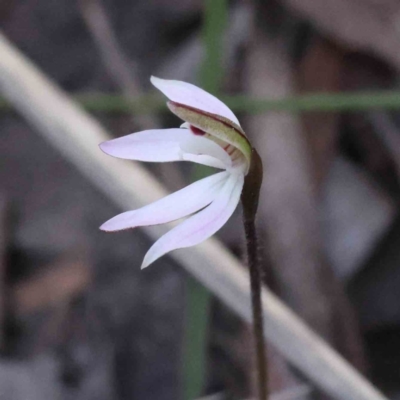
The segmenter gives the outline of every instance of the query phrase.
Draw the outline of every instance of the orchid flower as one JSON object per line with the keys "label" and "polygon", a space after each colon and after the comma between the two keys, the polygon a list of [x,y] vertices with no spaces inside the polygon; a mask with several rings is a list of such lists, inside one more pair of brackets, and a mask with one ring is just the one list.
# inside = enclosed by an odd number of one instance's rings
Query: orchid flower
{"label": "orchid flower", "polygon": [[103,231],[112,232],[138,227],[167,223],[185,217],[189,217],[173,228],[156,241],[144,257],[142,268],[146,267],[165,254],[173,250],[197,245],[210,237],[224,225],[233,213],[241,197],[243,186],[251,165],[253,150],[235,115],[225,104],[209,93],[189,83],[173,80],[167,80],[151,77],[151,83],[169,99],[167,105],[172,112],[185,122],[179,128],[146,130],[102,143],[100,147],[105,153],[118,158],[148,162],[162,162],[189,161],[220,169],[221,171],[198,181],[178,191],[139,209],[122,213],[107,221],[100,227]]}

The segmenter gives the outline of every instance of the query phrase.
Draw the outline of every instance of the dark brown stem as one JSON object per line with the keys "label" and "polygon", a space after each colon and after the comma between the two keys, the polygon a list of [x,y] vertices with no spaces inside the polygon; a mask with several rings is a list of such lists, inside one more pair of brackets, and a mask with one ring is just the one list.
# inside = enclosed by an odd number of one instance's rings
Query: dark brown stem
{"label": "dark brown stem", "polygon": [[253,329],[255,345],[256,357],[258,389],[258,400],[267,400],[268,392],[267,358],[266,357],[266,343],[264,337],[263,316],[262,312],[261,293],[262,284],[261,281],[261,269],[258,257],[258,251],[257,236],[254,219],[250,219],[244,218],[244,224],[246,239],[251,290],[251,295],[253,318]]}

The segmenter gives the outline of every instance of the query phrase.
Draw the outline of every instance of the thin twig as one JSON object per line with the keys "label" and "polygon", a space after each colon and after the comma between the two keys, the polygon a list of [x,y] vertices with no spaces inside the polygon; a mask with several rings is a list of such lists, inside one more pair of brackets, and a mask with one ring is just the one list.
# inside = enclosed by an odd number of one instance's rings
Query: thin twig
{"label": "thin twig", "polygon": [[6,197],[0,192],[0,350],[4,350],[5,340],[5,329],[5,319],[7,311],[7,276],[6,278],[7,270],[7,257],[9,234],[9,229],[10,229],[8,216],[9,210],[9,205]]}
{"label": "thin twig", "polygon": [[[141,87],[136,76],[134,63],[128,58],[119,43],[101,0],[78,0],[78,4],[80,8],[83,18],[99,51],[105,66],[110,75],[118,86],[127,101],[137,96],[142,94]],[[135,122],[139,129],[148,129],[157,126],[157,122],[150,115],[139,115],[135,114]]]}
{"label": "thin twig", "polygon": [[[101,0],[78,0],[78,4],[81,10],[82,16],[98,49],[104,64],[108,72],[115,82],[122,94],[122,96],[129,105],[134,98],[143,95],[137,74],[137,69],[135,64],[125,53],[114,31],[106,10]],[[179,169],[175,164],[169,163],[158,169],[160,174],[164,175],[165,181],[170,189],[177,189],[183,185],[184,179]],[[155,128],[161,126],[157,116],[153,114],[144,114],[138,113],[130,106],[128,110],[132,117],[133,122],[138,130],[143,130]]]}
{"label": "thin twig", "polygon": [[386,148],[391,155],[396,167],[398,179],[400,180],[400,133],[398,128],[391,118],[387,112],[381,111],[375,111],[370,113],[367,117],[370,121],[374,127],[378,136],[380,137]]}

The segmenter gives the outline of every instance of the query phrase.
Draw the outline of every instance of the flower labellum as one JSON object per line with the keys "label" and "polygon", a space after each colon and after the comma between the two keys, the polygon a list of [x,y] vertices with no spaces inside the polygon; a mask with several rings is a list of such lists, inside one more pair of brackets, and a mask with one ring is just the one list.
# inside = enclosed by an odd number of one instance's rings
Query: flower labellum
{"label": "flower labellum", "polygon": [[189,217],[158,239],[146,254],[142,264],[143,269],[165,254],[175,249],[193,246],[202,242],[210,237],[222,227],[233,213],[241,197],[251,219],[254,215],[257,207],[259,187],[254,187],[253,181],[259,182],[259,178],[254,178],[253,170],[260,177],[260,160],[246,137],[235,115],[224,103],[205,91],[189,83],[173,80],[167,80],[151,77],[151,81],[169,100],[167,104],[170,110],[185,122],[180,128],[146,130],[102,143],[100,147],[106,153],[118,158],[149,162],[189,161],[213,167],[222,171],[198,181],[153,203],[136,210],[125,212],[116,216],[103,224],[100,229],[110,232],[145,226],[167,223],[185,217]]}

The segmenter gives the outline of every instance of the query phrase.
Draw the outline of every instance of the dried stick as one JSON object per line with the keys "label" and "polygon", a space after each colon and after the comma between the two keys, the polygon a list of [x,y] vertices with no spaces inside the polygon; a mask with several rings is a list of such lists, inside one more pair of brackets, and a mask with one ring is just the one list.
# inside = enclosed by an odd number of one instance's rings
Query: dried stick
{"label": "dried stick", "polygon": [[[136,76],[134,64],[128,58],[119,44],[118,40],[101,0],[79,0],[78,3],[84,20],[88,28],[99,51],[107,70],[127,100],[142,94],[141,87]],[[135,122],[140,130],[148,129],[157,126],[157,122],[153,116],[143,115],[135,115]]]}
{"label": "dried stick", "polygon": [[6,285],[7,259],[7,255],[9,235],[9,223],[8,219],[9,205],[6,197],[0,192],[0,349],[4,350],[5,341],[4,338],[4,327],[5,319],[7,311],[7,289]]}
{"label": "dried stick", "polygon": [[400,181],[400,135],[399,131],[397,127],[390,117],[387,112],[381,111],[374,111],[369,114],[368,118],[374,127],[378,136],[379,136],[387,149],[389,151],[396,166],[398,178]]}

